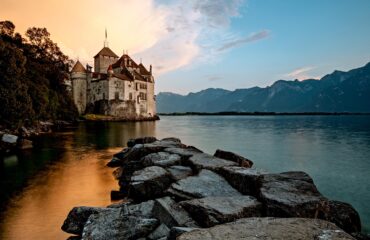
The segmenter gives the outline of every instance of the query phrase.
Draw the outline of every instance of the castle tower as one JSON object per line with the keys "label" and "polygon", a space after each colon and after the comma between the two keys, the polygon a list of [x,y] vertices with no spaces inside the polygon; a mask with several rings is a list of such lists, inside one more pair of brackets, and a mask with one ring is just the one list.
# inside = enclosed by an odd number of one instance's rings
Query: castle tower
{"label": "castle tower", "polygon": [[98,54],[95,55],[94,60],[94,72],[103,73],[107,73],[107,71],[108,67],[117,61],[119,57],[108,47],[107,34],[107,30],[105,30],[105,38],[104,45],[103,49],[100,50]]}
{"label": "castle tower", "polygon": [[86,97],[87,89],[87,72],[83,65],[82,65],[80,61],[77,61],[71,71],[72,93],[73,99],[76,106],[78,110],[79,114],[81,114],[85,113],[86,108],[87,96]]}

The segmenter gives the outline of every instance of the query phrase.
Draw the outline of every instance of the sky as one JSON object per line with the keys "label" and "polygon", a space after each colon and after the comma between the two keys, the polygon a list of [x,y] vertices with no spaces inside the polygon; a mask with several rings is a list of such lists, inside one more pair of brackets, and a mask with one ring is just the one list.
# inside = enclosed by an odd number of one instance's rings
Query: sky
{"label": "sky", "polygon": [[16,26],[17,32],[24,33],[29,26],[46,27],[51,34],[52,38],[70,58],[93,65],[93,56],[103,47],[105,31],[107,29],[109,46],[118,56],[127,51],[137,62],[142,61],[147,67],[152,63],[156,86],[156,92],[171,92],[185,94],[209,88],[222,88],[231,90],[256,86],[265,87],[280,79],[288,80],[313,78],[317,79],[336,70],[348,70],[362,66],[370,61],[370,0],[186,0],[21,0],[0,0],[0,20],[11,20]]}

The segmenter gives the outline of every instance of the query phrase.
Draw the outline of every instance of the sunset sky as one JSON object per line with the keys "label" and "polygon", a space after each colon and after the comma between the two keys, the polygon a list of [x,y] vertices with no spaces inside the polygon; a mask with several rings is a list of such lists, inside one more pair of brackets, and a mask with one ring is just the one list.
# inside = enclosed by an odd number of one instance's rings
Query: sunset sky
{"label": "sunset sky", "polygon": [[51,38],[72,58],[93,65],[93,56],[103,47],[105,27],[108,32],[109,47],[119,56],[126,50],[138,63],[142,57],[143,65],[153,64],[156,81],[156,92],[170,91],[183,94],[211,87],[230,89],[267,86],[279,79],[292,79],[319,78],[335,69],[346,70],[364,65],[370,61],[370,0],[212,0],[34,0],[0,0],[0,20],[12,20],[18,32],[23,33],[30,26],[45,27],[51,32]]}

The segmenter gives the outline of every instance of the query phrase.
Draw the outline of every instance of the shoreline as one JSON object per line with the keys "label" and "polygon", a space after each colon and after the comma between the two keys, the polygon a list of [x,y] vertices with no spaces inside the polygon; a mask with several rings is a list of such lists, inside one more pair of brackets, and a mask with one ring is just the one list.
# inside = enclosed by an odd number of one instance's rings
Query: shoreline
{"label": "shoreline", "polygon": [[363,116],[369,116],[370,114],[370,113],[364,113],[336,112],[217,112],[213,113],[201,112],[176,112],[172,113],[158,113],[159,116]]}
{"label": "shoreline", "polygon": [[[76,207],[71,210],[62,226],[62,230],[75,235],[76,239],[104,239],[107,235],[114,239],[214,239],[209,236],[216,236],[220,239],[252,239],[251,231],[257,233],[262,237],[293,239],[298,237],[299,232],[304,233],[305,239],[310,239],[330,233],[331,238],[352,239],[366,239],[367,235],[362,234],[359,214],[350,204],[328,199],[319,192],[310,176],[303,172],[288,172],[273,174],[253,168],[253,162],[235,153],[219,150],[212,155],[203,152],[195,147],[186,145],[176,138],[166,138],[158,141],[154,136],[129,140],[126,148],[114,155],[112,160],[106,165],[115,169],[113,174],[120,186],[120,190],[111,192],[112,199],[125,199],[121,202],[104,207]],[[293,227],[293,231],[288,230]]]}

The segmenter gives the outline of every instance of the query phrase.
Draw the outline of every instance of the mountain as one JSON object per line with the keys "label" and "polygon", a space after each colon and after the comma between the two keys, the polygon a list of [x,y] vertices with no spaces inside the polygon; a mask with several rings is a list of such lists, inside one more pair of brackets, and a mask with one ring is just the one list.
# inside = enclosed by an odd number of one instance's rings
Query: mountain
{"label": "mountain", "polygon": [[370,112],[370,62],[361,68],[354,69],[347,72],[340,71],[336,71],[323,77],[319,80],[309,79],[301,81],[296,80],[292,81],[282,80],[278,80],[270,86],[264,88],[256,87],[245,89],[238,89],[231,91],[211,88],[203,90],[199,92],[183,95],[166,92],[157,94],[157,109],[158,113],[188,112],[221,112],[225,111],[248,112],[253,112],[257,111],[262,112]]}

